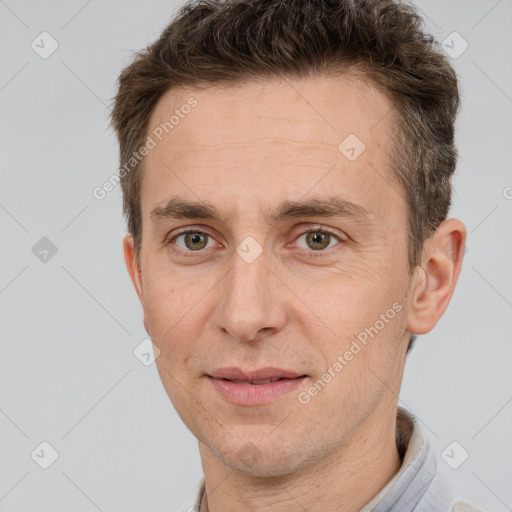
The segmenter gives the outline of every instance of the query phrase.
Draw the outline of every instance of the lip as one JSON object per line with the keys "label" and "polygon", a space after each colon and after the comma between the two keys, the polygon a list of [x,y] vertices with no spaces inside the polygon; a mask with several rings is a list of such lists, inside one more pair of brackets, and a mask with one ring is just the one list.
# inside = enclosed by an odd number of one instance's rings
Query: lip
{"label": "lip", "polygon": [[305,375],[302,374],[275,367],[268,367],[256,370],[245,370],[235,367],[227,367],[223,368],[219,368],[214,370],[208,374],[209,376],[217,379],[240,380],[249,381],[262,380],[274,378],[288,379],[292,379],[303,376]]}
{"label": "lip", "polygon": [[[264,368],[257,370],[243,370],[239,368],[229,367],[231,368],[220,368],[213,371],[207,376],[212,383],[218,393],[226,400],[235,405],[254,406],[267,404],[287,394],[297,388],[303,382],[307,375],[298,373],[291,371],[278,368]],[[232,382],[232,380],[245,382],[270,379],[276,379],[281,379],[263,384],[253,384],[237,382]]]}

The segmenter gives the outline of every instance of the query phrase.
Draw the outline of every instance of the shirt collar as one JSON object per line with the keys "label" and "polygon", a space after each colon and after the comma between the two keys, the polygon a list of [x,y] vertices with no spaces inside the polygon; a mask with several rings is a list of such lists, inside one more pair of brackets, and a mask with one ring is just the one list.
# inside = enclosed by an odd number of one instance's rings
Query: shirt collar
{"label": "shirt collar", "polygon": [[428,442],[415,418],[405,409],[398,406],[396,435],[397,447],[402,460],[400,469],[377,495],[363,508],[360,512],[391,512],[395,511],[407,512],[412,511],[424,496],[436,475],[436,460]]}
{"label": "shirt collar", "polygon": [[[424,434],[416,419],[405,409],[398,406],[396,436],[397,447],[402,463],[400,469],[385,486],[360,512],[412,512],[422,501],[426,502],[432,499],[428,494],[432,488],[438,488],[437,481],[435,486],[431,485],[438,477],[436,459]],[[199,511],[205,487],[203,478],[196,486],[182,512]]]}

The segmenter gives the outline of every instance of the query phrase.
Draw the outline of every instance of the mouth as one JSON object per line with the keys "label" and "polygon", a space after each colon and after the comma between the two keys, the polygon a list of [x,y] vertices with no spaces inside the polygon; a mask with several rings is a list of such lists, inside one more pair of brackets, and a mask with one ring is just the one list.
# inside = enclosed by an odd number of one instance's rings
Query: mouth
{"label": "mouth", "polygon": [[275,367],[267,367],[256,370],[246,370],[236,367],[224,367],[215,369],[208,374],[212,378],[251,383],[260,383],[264,384],[268,381],[274,381],[282,379],[291,379],[305,376],[304,374],[298,373],[293,371]]}
{"label": "mouth", "polygon": [[307,375],[287,370],[276,368],[265,368],[258,370],[245,371],[239,368],[221,368],[211,372],[207,376],[220,396],[232,404],[249,406],[264,405],[272,402],[296,389],[307,377]]}
{"label": "mouth", "polygon": [[275,382],[281,380],[285,380],[281,378],[271,378],[267,379],[259,380],[246,381],[242,380],[238,380],[222,379],[227,381],[239,384],[245,384],[260,385],[267,384],[273,382]]}

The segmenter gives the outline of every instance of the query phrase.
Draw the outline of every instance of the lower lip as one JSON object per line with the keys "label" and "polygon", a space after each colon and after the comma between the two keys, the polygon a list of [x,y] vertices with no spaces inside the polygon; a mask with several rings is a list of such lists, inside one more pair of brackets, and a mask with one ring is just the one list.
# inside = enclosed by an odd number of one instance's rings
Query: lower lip
{"label": "lower lip", "polygon": [[209,378],[221,396],[222,396],[228,401],[236,405],[254,406],[267,404],[280,397],[296,389],[303,382],[306,377],[300,377],[292,379],[283,379],[265,384],[244,384],[236,383],[227,380],[210,377]]}

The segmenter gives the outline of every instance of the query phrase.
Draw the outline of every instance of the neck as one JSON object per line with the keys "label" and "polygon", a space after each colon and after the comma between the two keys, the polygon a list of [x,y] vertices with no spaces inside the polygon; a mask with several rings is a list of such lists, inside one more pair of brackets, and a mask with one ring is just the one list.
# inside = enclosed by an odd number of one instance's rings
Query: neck
{"label": "neck", "polygon": [[200,449],[205,478],[205,497],[200,512],[233,512],[241,510],[249,512],[288,512],[298,510],[307,510],[311,512],[334,510],[341,512],[358,512],[381,490],[400,468],[401,460],[398,452],[395,433],[397,404],[382,404],[386,410],[377,410],[363,422],[347,442],[324,457],[319,459],[295,472],[277,477],[257,477],[233,471],[221,463],[204,444],[200,442]]}

